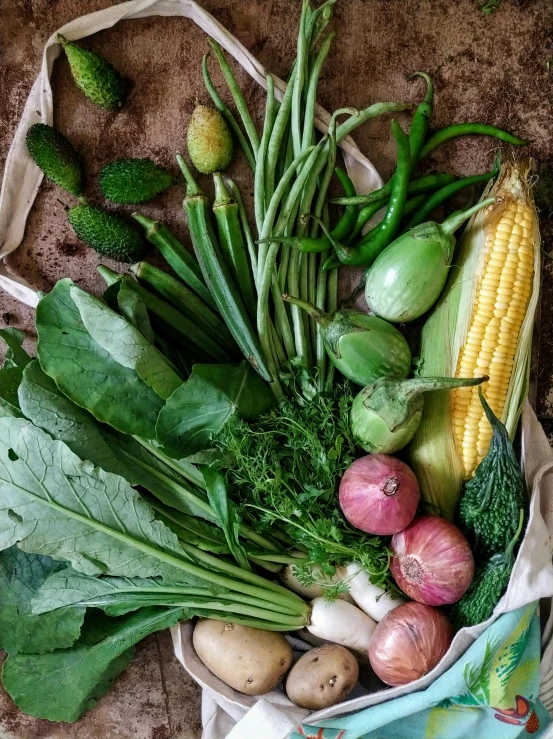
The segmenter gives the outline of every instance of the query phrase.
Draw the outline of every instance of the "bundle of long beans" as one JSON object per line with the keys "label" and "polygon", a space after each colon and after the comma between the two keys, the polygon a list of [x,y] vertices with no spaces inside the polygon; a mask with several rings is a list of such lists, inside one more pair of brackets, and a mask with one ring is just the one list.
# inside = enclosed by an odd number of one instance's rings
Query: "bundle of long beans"
{"label": "bundle of long beans", "polygon": [[[361,123],[378,115],[407,109],[411,105],[402,103],[376,103],[361,111],[343,107],[332,115],[327,134],[321,137],[314,128],[316,96],[320,72],[330,49],[334,33],[327,30],[335,0],[329,0],[314,10],[303,0],[296,55],[281,102],[276,101],[274,79],[267,74],[267,96],[262,133],[260,137],[233,73],[218,44],[211,43],[241,120],[241,126],[223,102],[212,82],[205,57],[202,67],[206,87],[213,101],[232,128],[254,172],[254,207],[257,238],[251,236],[236,186],[230,182],[230,189],[240,208],[257,300],[255,322],[264,358],[272,379],[271,386],[277,398],[283,395],[282,380],[291,361],[309,369],[315,368],[319,390],[333,383],[333,366],[327,363],[320,329],[309,325],[307,317],[295,306],[286,305],[282,299],[283,291],[298,296],[330,312],[337,308],[337,272],[321,270],[330,253],[331,245],[319,253],[305,253],[279,241],[288,237],[317,237],[321,223],[328,228],[327,192],[335,169],[337,144]],[[338,125],[337,117],[347,115],[346,121]]]}

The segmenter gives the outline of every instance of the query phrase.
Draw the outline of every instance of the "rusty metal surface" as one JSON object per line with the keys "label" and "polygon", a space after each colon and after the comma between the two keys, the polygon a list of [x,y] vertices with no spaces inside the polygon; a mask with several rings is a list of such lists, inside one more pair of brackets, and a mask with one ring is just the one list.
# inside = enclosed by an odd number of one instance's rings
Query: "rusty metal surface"
{"label": "rusty metal surface", "polygon": [[[345,105],[361,107],[377,100],[418,100],[422,85],[408,82],[406,75],[420,68],[432,74],[436,87],[435,126],[469,119],[505,126],[533,141],[528,152],[547,166],[553,166],[552,76],[546,61],[553,57],[553,3],[549,0],[502,0],[497,11],[486,18],[474,0],[339,0],[336,6],[336,43],[321,82],[319,101],[329,109]],[[103,164],[119,156],[150,156],[164,165],[174,167],[174,152],[183,147],[187,118],[197,99],[207,101],[198,67],[207,44],[203,33],[186,20],[153,18],[126,22],[86,40],[86,47],[102,53],[135,82],[130,102],[120,113],[107,113],[87,102],[73,85],[64,59],[57,60],[54,71],[55,123],[81,151],[85,165],[88,197],[99,200],[97,173]],[[173,658],[168,634],[148,638],[137,650],[137,658],[98,705],[74,726],[64,726],[23,717],[0,692],[0,739],[196,739],[199,735],[199,693]],[[109,6],[113,0],[0,0],[0,171],[25,100],[38,69],[43,44],[53,30],[74,17]],[[72,200],[58,189],[44,183],[29,220],[23,245],[9,260],[9,267],[42,289],[49,289],[59,277],[69,276],[88,289],[99,291],[102,283],[95,273],[98,257],[75,238],[67,224],[64,209]],[[203,0],[203,6],[244,41],[275,74],[284,75],[292,58],[300,0]],[[545,259],[538,357],[535,351],[538,414],[553,432],[553,329],[550,319],[553,302],[553,263]],[[489,168],[496,144],[485,138],[450,143],[427,166],[469,175]],[[385,177],[392,169],[394,156],[387,119],[365,124],[355,139]],[[170,223],[185,243],[188,239],[180,207],[182,191],[176,187],[141,209]],[[33,341],[32,312],[0,293],[0,324],[21,327]],[[251,109],[261,114],[264,95],[247,76],[237,71]],[[251,192],[251,179],[239,157],[232,173],[245,193]],[[544,209],[542,225],[545,249],[553,249],[553,229]]]}

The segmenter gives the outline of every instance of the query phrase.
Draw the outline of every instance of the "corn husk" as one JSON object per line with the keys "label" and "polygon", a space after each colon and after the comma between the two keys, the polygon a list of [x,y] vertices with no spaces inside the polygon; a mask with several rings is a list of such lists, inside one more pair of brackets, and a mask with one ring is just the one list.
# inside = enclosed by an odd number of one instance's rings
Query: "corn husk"
{"label": "corn husk", "polygon": [[[523,198],[531,205],[534,216],[534,268],[533,285],[525,317],[519,334],[513,367],[502,418],[511,437],[515,434],[524,401],[528,392],[533,325],[539,298],[540,274],[540,240],[537,216],[529,182],[531,162],[527,160],[516,163],[504,163],[495,184],[489,184],[481,197],[498,196],[498,203],[478,213],[471,219],[457,248],[449,277],[441,297],[423,328],[421,336],[419,376],[455,376],[460,352],[466,340],[478,285],[484,269],[486,250],[486,237],[496,222],[507,200]],[[408,449],[409,461],[419,481],[422,497],[428,512],[443,515],[449,519],[453,519],[464,481],[463,469],[453,433],[451,410],[452,395],[446,391],[427,392],[421,425]]]}

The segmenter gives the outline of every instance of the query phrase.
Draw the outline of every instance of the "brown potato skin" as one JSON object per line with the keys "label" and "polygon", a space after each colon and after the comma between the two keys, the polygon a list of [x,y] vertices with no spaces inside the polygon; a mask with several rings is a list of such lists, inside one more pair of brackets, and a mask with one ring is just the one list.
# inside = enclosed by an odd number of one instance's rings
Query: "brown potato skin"
{"label": "brown potato skin", "polygon": [[298,706],[309,709],[316,710],[332,706],[345,700],[351,692],[358,681],[359,671],[358,663],[352,654],[344,647],[332,643],[313,649],[307,652],[295,663],[288,676],[286,683],[286,691],[290,700]]}
{"label": "brown potato skin", "polygon": [[282,634],[210,619],[204,619],[198,621],[193,633],[193,645],[200,659],[211,672],[232,688],[249,695],[261,695],[270,691],[282,681],[293,661],[293,650]]}

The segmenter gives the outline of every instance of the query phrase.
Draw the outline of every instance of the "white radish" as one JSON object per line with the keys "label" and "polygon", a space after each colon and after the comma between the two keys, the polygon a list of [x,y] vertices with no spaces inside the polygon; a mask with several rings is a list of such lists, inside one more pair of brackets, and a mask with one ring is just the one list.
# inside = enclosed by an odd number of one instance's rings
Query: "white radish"
{"label": "white radish", "polygon": [[[309,585],[303,584],[294,573],[294,569],[297,565],[286,565],[279,574],[279,577],[284,586],[305,598],[313,598],[325,596],[325,587],[317,582]],[[344,567],[337,566],[335,573],[331,578],[326,578],[322,575],[320,566],[314,565],[311,570],[314,579],[321,581],[329,586],[336,584],[346,576],[346,571]],[[346,591],[338,595],[339,599],[354,603],[353,599],[349,592]]]}
{"label": "white radish", "polygon": [[330,602],[321,597],[317,597],[311,602],[312,609],[307,629],[316,636],[324,640],[339,644],[345,647],[366,655],[371,636],[376,626],[376,622],[361,610],[348,602],[340,600]]}
{"label": "white radish", "polygon": [[358,562],[352,562],[345,568],[348,579],[349,591],[356,605],[377,622],[380,622],[388,612],[406,601],[402,597],[394,594],[390,594],[378,586],[371,583],[368,574]]}

